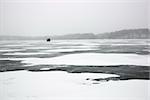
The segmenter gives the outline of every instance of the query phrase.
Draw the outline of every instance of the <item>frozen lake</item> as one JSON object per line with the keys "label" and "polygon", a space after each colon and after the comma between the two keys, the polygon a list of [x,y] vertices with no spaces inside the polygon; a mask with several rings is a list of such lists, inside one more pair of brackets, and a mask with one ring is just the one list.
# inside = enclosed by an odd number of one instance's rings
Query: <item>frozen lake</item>
{"label": "frozen lake", "polygon": [[[0,99],[5,100],[64,100],[76,100],[74,99],[83,100],[101,100],[99,99],[108,100],[149,100],[148,94],[150,89],[149,82],[150,84],[149,75],[149,67],[150,63],[149,56],[149,45],[150,41],[145,39],[145,40],[140,39],[134,40],[117,40],[119,39],[111,40],[104,39],[102,40],[55,40],[49,43],[44,40],[36,41],[38,40],[28,41],[0,41]],[[103,81],[94,81],[91,79],[100,79]],[[118,80],[117,78],[121,76],[122,79]],[[34,71],[45,71],[43,72],[32,72]],[[15,71],[19,69],[23,71]],[[104,80],[109,78],[109,81]]]}

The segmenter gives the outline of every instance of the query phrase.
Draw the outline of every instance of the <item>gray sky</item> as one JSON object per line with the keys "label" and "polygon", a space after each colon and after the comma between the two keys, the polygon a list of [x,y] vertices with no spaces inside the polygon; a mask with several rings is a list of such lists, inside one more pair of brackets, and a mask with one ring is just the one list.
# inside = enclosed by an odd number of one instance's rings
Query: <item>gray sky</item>
{"label": "gray sky", "polygon": [[124,29],[145,28],[149,27],[148,26],[148,0],[0,0],[0,35],[33,35],[31,36],[38,35],[58,35],[72,33],[90,33],[88,32],[96,33],[100,33],[107,32]]}

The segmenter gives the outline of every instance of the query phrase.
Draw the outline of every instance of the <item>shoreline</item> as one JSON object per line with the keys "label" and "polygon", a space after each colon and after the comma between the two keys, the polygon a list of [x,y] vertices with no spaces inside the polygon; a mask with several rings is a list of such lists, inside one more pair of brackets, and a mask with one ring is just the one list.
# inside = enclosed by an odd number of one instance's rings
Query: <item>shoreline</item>
{"label": "shoreline", "polygon": [[12,68],[8,67],[7,69],[2,68],[0,69],[0,73],[5,72],[21,71],[24,70],[32,72],[45,72],[52,71],[50,72],[57,71],[64,71],[70,73],[98,73],[119,75],[119,77],[100,78],[94,79],[88,79],[86,80],[99,81],[107,81],[114,80],[112,81],[129,80],[137,79],[140,80],[150,80],[150,76],[149,78],[150,72],[150,66],[143,66],[127,65],[105,66],[83,66],[67,65],[34,65],[34,66],[16,67],[10,67]]}

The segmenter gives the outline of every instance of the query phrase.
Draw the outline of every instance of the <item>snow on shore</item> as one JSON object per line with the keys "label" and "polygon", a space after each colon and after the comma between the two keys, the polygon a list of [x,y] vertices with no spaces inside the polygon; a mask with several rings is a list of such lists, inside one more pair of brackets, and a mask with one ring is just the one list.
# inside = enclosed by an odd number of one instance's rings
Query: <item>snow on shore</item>
{"label": "snow on shore", "polygon": [[103,78],[117,76],[117,75],[106,74],[94,73],[83,73],[79,74],[63,72],[64,71],[44,72],[34,72],[21,71],[17,72],[10,72],[0,73],[0,96],[1,100],[148,100],[148,89],[150,89],[150,87],[147,86],[150,82],[149,80],[144,80],[116,81],[102,82],[99,84],[93,84],[88,80],[85,79],[88,78]]}

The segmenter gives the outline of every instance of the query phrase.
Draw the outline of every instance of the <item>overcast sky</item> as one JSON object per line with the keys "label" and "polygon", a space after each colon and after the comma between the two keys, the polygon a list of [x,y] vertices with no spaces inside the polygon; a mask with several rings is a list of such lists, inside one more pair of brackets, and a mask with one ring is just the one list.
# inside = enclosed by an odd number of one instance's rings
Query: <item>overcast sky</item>
{"label": "overcast sky", "polygon": [[0,0],[0,35],[30,35],[35,36],[39,35],[43,36],[48,35],[59,35],[73,33],[98,33],[109,32],[123,29],[146,28],[148,27],[148,0]]}

